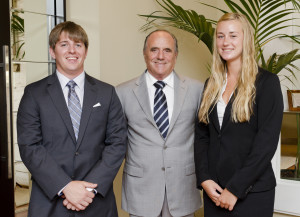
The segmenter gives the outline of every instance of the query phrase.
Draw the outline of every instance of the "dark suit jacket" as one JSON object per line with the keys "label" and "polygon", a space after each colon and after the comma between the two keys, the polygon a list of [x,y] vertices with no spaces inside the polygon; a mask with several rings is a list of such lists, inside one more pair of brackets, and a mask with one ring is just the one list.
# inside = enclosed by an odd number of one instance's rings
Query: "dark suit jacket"
{"label": "dark suit jacket", "polygon": [[[31,173],[33,178],[29,212],[29,217],[51,216],[55,217],[76,216],[94,217],[99,216],[117,216],[117,213],[112,184],[116,174],[122,162],[126,150],[126,127],[120,102],[113,87],[91,77],[86,74],[85,78],[84,97],[78,141],[76,142],[68,109],[57,75],[53,75],[27,86],[21,101],[17,118],[18,141],[22,160]],[[63,199],[57,196],[58,192],[72,180],[82,180],[98,184],[97,193],[92,204],[88,206],[86,210],[78,212],[67,210],[62,203]],[[102,106],[92,107],[99,102]]]}
{"label": "dark suit jacket", "polygon": [[217,106],[215,106],[209,116],[209,124],[200,123],[196,126],[195,147],[195,158],[197,181],[198,188],[201,188],[201,183],[206,180],[212,179],[222,187],[227,189],[239,198],[245,197],[249,191],[254,192],[258,192],[272,189],[277,185],[271,163],[271,160],[277,148],[283,113],[283,99],[279,80],[277,76],[260,68],[256,81],[256,95],[254,107],[254,112],[249,122],[235,123],[231,120],[231,111],[234,94],[226,108],[221,129],[220,128],[217,113]]}

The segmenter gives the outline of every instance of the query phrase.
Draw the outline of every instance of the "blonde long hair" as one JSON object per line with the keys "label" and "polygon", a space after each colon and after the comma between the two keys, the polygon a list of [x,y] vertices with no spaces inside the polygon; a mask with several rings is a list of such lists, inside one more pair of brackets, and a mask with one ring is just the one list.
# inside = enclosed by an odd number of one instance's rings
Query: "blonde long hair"
{"label": "blonde long hair", "polygon": [[[241,22],[244,35],[243,41],[242,64],[242,68],[238,80],[234,94],[234,99],[231,114],[232,120],[235,122],[242,122],[249,121],[250,117],[253,112],[253,107],[256,91],[255,84],[256,76],[258,72],[258,67],[255,58],[255,49],[253,31],[247,19],[244,15],[236,13],[226,13],[220,18],[218,22],[234,20]],[[213,108],[216,104],[220,96],[223,85],[226,78],[227,65],[218,52],[216,43],[217,33],[217,27],[214,36],[214,43],[213,60],[211,74],[206,85],[199,111],[199,121],[208,124],[209,122],[209,115]]]}

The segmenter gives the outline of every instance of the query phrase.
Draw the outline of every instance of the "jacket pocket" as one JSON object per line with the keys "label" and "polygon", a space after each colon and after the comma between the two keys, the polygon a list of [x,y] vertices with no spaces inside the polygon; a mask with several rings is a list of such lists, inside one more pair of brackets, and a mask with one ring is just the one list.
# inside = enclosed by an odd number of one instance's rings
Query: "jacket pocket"
{"label": "jacket pocket", "polygon": [[191,175],[195,173],[195,165],[194,164],[190,164],[186,166],[185,169],[185,175],[187,176]]}
{"label": "jacket pocket", "polygon": [[98,112],[103,111],[103,110],[101,106],[96,106],[98,107],[93,107],[92,110],[92,114],[94,112]]}
{"label": "jacket pocket", "polygon": [[138,177],[142,178],[143,176],[143,169],[138,167],[133,166],[126,163],[124,167],[124,172],[128,174],[129,175],[136,177]]}

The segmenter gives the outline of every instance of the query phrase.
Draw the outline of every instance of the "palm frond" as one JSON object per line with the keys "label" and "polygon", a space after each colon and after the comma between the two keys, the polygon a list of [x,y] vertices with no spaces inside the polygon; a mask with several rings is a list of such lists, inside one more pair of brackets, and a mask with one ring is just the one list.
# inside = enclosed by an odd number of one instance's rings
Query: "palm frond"
{"label": "palm frond", "polygon": [[277,74],[283,70],[284,69],[288,70],[295,79],[296,79],[296,74],[295,76],[294,70],[299,71],[299,67],[298,67],[292,63],[300,59],[300,54],[298,54],[299,49],[295,49],[293,50],[283,54],[277,55],[279,54],[275,53],[269,57],[265,66],[262,67],[273,73]]}
{"label": "palm frond", "polygon": [[299,0],[291,0],[292,3],[294,8],[298,10],[299,12],[300,10],[300,4]]}
{"label": "palm frond", "polygon": [[159,5],[165,10],[164,12],[160,11],[156,11],[148,15],[139,15],[139,16],[147,18],[146,21],[147,22],[142,28],[143,31],[147,30],[152,27],[156,25],[165,26],[171,26],[180,29],[184,30],[191,33],[197,37],[199,41],[201,41],[206,45],[208,49],[212,52],[213,35],[215,30],[213,26],[215,21],[208,20],[202,15],[197,14],[194,10],[184,10],[181,6],[177,5],[170,0],[156,0]]}
{"label": "palm frond", "polygon": [[[283,25],[292,19],[290,17],[293,13],[297,12],[296,8],[286,8],[282,10],[281,7],[285,7],[287,3],[294,2],[299,5],[296,0],[283,0],[253,1],[239,0],[240,4],[235,3],[231,0],[224,0],[227,5],[231,10],[233,12],[238,12],[244,14],[248,19],[250,23],[253,27],[255,31],[255,42],[256,46],[261,47],[267,43],[273,40],[282,36],[278,32],[291,26],[295,27],[297,25]],[[278,37],[273,37],[275,33]]]}

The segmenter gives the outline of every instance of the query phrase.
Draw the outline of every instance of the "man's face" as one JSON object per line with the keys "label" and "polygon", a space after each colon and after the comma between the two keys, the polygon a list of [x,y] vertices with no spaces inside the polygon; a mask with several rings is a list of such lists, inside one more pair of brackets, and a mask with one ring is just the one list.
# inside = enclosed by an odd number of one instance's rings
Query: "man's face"
{"label": "man's face", "polygon": [[55,46],[55,49],[50,48],[50,53],[52,57],[56,60],[56,66],[58,71],[67,77],[71,79],[75,78],[76,77],[83,72],[84,68],[84,62],[87,55],[87,50],[85,46],[82,42],[76,42],[72,40],[69,38],[67,33],[63,32],[62,32],[58,41]]}
{"label": "man's face", "polygon": [[169,33],[163,31],[159,31],[151,34],[148,38],[145,51],[144,52],[144,57],[149,73],[157,79],[162,80],[168,76],[173,70],[175,66],[177,55],[175,48],[175,41]]}

